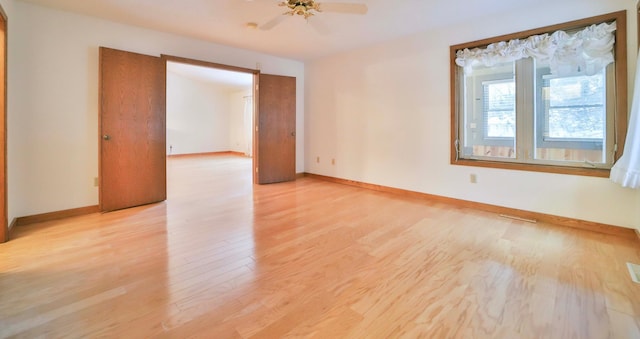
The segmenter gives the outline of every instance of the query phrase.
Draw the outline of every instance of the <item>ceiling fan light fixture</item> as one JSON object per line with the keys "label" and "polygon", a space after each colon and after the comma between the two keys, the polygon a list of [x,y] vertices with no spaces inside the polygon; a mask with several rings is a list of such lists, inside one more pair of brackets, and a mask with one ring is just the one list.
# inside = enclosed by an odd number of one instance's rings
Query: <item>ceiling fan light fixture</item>
{"label": "ceiling fan light fixture", "polygon": [[291,9],[283,14],[288,15],[298,15],[302,16],[306,19],[309,17],[314,15],[314,11],[320,12],[319,4],[312,0],[287,0],[279,4],[279,6],[289,7],[287,8]]}
{"label": "ceiling fan light fixture", "polygon": [[[263,24],[258,27],[262,30],[269,30],[271,29],[280,23],[288,16],[292,16],[296,15],[301,16],[307,19],[321,12],[329,12],[351,14],[358,14],[362,15],[367,13],[368,9],[366,4],[334,2],[324,3],[319,3],[314,0],[278,0],[278,6],[283,7],[287,7],[288,10],[280,15]],[[314,21],[314,27],[319,31],[328,32],[328,29],[320,28],[321,24]]]}

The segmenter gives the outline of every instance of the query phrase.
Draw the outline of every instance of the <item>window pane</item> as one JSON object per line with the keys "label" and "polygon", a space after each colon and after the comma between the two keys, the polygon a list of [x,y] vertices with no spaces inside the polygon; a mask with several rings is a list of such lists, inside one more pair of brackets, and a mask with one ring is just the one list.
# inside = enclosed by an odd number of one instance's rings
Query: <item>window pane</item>
{"label": "window pane", "polygon": [[549,125],[549,138],[556,138],[581,139],[595,139],[602,140],[604,136],[605,124],[605,107],[603,105],[594,107],[584,106],[572,108],[560,107],[554,107],[550,108],[548,113]]}
{"label": "window pane", "polygon": [[508,81],[492,82],[486,82],[483,84],[485,111],[485,136],[488,137],[511,138],[515,137],[515,81],[509,79]]}
{"label": "window pane", "polygon": [[516,108],[515,63],[511,62],[496,65],[491,67],[476,67],[471,74],[467,74],[464,81],[465,105],[462,157],[515,158],[516,115],[515,106]]}
{"label": "window pane", "polygon": [[605,95],[604,72],[593,76],[579,76],[549,79],[545,81],[545,85],[548,89],[549,94],[548,101],[548,138],[575,138],[602,139],[604,135],[606,118],[605,109]]}
{"label": "window pane", "polygon": [[535,129],[536,141],[535,158],[541,160],[604,163],[606,159],[604,150],[606,137],[606,70],[592,76],[581,75],[562,77],[554,77],[549,74],[549,68],[539,66],[536,70],[538,100],[536,110],[536,124]]}

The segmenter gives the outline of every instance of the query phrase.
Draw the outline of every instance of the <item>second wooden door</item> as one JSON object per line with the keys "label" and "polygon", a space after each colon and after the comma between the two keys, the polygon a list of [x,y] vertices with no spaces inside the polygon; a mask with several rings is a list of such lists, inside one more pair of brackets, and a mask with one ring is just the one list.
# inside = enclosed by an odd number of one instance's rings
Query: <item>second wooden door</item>
{"label": "second wooden door", "polygon": [[258,112],[258,119],[256,137],[257,154],[256,183],[264,184],[296,180],[296,161],[295,157],[296,149],[296,78],[292,77],[260,74],[259,79]]}

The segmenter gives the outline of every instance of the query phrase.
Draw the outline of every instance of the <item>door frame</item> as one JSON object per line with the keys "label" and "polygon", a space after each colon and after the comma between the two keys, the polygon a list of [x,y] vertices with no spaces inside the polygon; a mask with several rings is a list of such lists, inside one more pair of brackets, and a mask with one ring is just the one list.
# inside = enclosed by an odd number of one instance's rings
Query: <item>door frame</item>
{"label": "door frame", "polygon": [[8,80],[8,17],[2,6],[0,4],[0,37],[2,45],[2,50],[0,54],[0,146],[0,236],[0,243],[8,241],[10,237],[11,230],[8,224],[7,173],[7,107],[8,98],[7,94]]}
{"label": "door frame", "polygon": [[257,107],[259,103],[259,82],[260,70],[222,64],[199,60],[169,55],[161,54],[161,58],[166,62],[173,62],[211,68],[228,71],[251,74],[253,75],[253,83],[252,87],[253,93],[253,125],[252,129],[253,133],[252,142],[252,173],[253,183],[256,184],[258,179],[256,173],[259,156],[257,131],[256,128],[258,122],[259,114]]}

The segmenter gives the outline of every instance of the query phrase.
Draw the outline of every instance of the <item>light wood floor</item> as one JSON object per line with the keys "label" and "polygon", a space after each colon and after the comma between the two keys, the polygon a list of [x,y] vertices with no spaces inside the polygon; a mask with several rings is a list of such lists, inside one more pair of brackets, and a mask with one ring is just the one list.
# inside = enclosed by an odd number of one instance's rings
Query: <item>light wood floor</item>
{"label": "light wood floor", "polygon": [[229,156],[197,158],[177,158],[169,160],[169,201],[155,205],[19,227],[14,240],[0,246],[0,337],[192,337],[215,338],[251,337],[382,338],[640,338],[640,285],[631,282],[625,262],[640,262],[640,242],[574,229],[509,220],[496,215],[305,178],[292,183],[252,186],[249,159]]}

